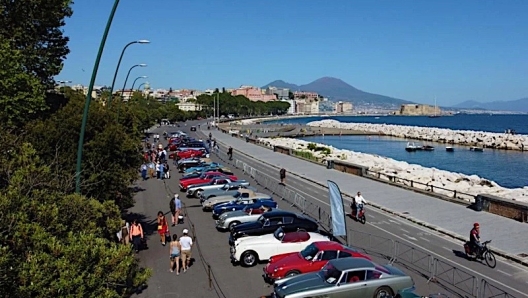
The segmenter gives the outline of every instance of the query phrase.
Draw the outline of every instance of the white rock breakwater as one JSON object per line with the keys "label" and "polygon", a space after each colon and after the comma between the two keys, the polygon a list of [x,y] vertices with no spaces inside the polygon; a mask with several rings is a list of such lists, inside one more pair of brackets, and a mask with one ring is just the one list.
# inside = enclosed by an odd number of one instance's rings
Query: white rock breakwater
{"label": "white rock breakwater", "polygon": [[[528,187],[512,189],[502,187],[496,183],[480,177],[476,175],[468,175],[431,168],[424,167],[417,165],[380,156],[339,149],[323,144],[316,144],[317,147],[324,147],[329,149],[330,154],[320,151],[313,151],[307,148],[311,142],[290,138],[259,138],[258,142],[268,147],[279,146],[287,147],[300,152],[309,152],[321,162],[325,164],[328,159],[341,160],[365,167],[371,172],[381,173],[380,178],[385,180],[389,180],[389,176],[400,178],[395,180],[395,182],[410,186],[410,182],[402,180],[403,179],[420,183],[413,183],[413,187],[425,190],[430,190],[432,185],[434,192],[452,197],[453,195],[453,190],[457,190],[457,197],[472,202],[474,201],[473,196],[480,194],[488,194],[497,196],[506,199],[510,199],[523,202],[528,202]],[[439,188],[448,189],[443,190]]]}
{"label": "white rock breakwater", "polygon": [[397,125],[362,123],[344,123],[334,120],[322,120],[318,121],[308,122],[308,126],[316,127],[337,128],[351,130],[363,131],[383,134],[389,136],[427,141],[480,147],[487,148],[526,151],[528,151],[528,135],[515,135],[503,133],[496,133],[479,131],[463,130],[454,130],[430,127],[422,127]]}

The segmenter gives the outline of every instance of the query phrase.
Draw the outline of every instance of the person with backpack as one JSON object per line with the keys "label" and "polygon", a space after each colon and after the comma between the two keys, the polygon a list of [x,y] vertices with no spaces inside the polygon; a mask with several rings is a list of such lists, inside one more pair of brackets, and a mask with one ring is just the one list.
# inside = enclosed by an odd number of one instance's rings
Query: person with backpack
{"label": "person with backpack", "polygon": [[177,194],[175,194],[173,199],[170,200],[170,209],[172,216],[172,226],[178,225],[180,213],[181,212],[182,204],[181,200],[179,199],[179,195]]}
{"label": "person with backpack", "polygon": [[144,237],[143,230],[141,224],[138,223],[137,219],[134,219],[132,224],[130,228],[130,239],[133,244],[134,249],[136,253],[138,253],[140,248],[141,242],[141,241]]}

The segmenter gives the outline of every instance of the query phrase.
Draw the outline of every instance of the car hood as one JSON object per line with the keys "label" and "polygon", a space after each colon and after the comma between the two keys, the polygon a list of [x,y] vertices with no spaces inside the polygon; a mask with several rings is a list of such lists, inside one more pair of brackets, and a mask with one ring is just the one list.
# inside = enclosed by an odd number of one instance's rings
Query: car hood
{"label": "car hood", "polygon": [[281,268],[286,268],[290,266],[298,266],[299,264],[306,263],[306,261],[301,255],[298,251],[294,253],[288,254],[288,255],[284,257],[279,259],[275,262],[271,263],[270,267],[276,268],[274,267]]}
{"label": "car hood", "polygon": [[274,290],[282,296],[289,295],[303,291],[308,291],[323,288],[327,286],[326,282],[320,277],[318,272],[313,273],[309,273],[296,276],[284,282],[279,284]]}
{"label": "car hood", "polygon": [[234,217],[246,216],[248,215],[245,211],[241,210],[235,210],[237,211],[233,211],[225,213],[220,216],[220,219],[226,219]]}
{"label": "car hood", "polygon": [[202,184],[206,182],[206,180],[197,178],[193,178],[191,179],[183,180],[182,183],[184,183],[188,185],[193,184]]}
{"label": "car hood", "polygon": [[214,204],[212,205],[219,203],[229,203],[237,198],[232,197],[234,196],[232,195],[221,195],[223,196],[219,196],[211,198],[205,201],[207,203]]}
{"label": "car hood", "polygon": [[202,187],[210,185],[210,183],[208,182],[204,182],[200,183],[191,183],[187,185],[191,186],[190,188]]}
{"label": "car hood", "polygon": [[233,231],[234,233],[242,231],[250,230],[254,229],[258,229],[262,227],[262,224],[257,221],[253,222],[252,222],[240,224],[236,226],[235,227]]}
{"label": "car hood", "polygon": [[236,239],[235,247],[239,245],[247,245],[248,243],[252,245],[261,245],[273,243],[278,244],[278,242],[273,234],[264,234],[266,235],[254,236],[244,237],[237,240]]}

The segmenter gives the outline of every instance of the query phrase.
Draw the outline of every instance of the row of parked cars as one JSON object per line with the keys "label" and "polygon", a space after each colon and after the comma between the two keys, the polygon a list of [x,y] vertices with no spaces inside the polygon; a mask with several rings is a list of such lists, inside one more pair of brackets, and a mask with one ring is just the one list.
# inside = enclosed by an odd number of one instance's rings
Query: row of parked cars
{"label": "row of parked cars", "polygon": [[282,298],[305,297],[395,297],[419,297],[412,293],[414,284],[412,278],[394,266],[376,264],[370,256],[355,248],[341,244],[330,234],[321,229],[315,220],[302,214],[278,209],[278,204],[270,195],[258,192],[248,181],[240,179],[222,165],[202,160],[202,165],[186,169],[180,182],[180,189],[186,192],[188,198],[199,199],[204,212],[211,212],[217,231],[229,232],[230,257],[233,264],[248,267],[256,266],[260,263],[267,263],[263,269],[263,278],[265,282],[274,285],[272,297]]}

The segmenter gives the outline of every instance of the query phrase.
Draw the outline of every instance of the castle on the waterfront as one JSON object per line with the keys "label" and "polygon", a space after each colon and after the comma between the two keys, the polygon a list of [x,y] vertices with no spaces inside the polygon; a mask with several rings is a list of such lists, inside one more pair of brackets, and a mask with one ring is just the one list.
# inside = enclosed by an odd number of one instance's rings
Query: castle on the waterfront
{"label": "castle on the waterfront", "polygon": [[419,104],[403,104],[398,111],[395,111],[394,115],[416,116],[430,116],[441,115],[442,111],[436,106],[427,105]]}

